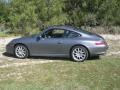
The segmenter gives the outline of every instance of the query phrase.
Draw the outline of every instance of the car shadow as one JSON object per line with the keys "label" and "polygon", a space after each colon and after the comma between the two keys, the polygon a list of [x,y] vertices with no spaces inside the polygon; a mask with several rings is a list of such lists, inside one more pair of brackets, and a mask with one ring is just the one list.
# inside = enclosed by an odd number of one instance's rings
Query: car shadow
{"label": "car shadow", "polygon": [[[69,58],[61,57],[54,57],[42,56],[31,56],[26,59],[32,59],[39,60],[37,59],[50,60],[58,60],[69,61],[73,61]],[[8,57],[15,58],[18,59],[13,55],[9,54],[5,52],[3,53],[2,54],[2,55]]]}
{"label": "car shadow", "polygon": [[1,54],[4,56],[9,57],[14,57],[14,56],[5,52]]}
{"label": "car shadow", "polygon": [[[41,56],[31,56],[29,57],[28,58],[28,59],[32,59],[39,60],[37,59],[50,60],[58,60],[65,61],[69,61],[76,62],[71,59],[66,57],[55,57]],[[2,54],[2,55],[8,57],[15,58],[18,59],[13,55],[9,54],[5,52],[3,53]],[[100,60],[100,57],[92,57],[87,60],[86,61]]]}

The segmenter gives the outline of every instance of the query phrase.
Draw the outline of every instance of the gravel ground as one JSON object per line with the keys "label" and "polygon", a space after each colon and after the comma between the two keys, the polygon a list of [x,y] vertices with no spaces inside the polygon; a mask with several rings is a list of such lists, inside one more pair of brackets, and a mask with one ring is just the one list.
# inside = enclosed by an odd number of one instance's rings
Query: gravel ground
{"label": "gravel ground", "polygon": [[120,35],[100,35],[103,36],[105,38],[109,46],[109,47],[108,51],[106,55],[109,56],[113,55],[120,56]]}
{"label": "gravel ground", "polygon": [[102,36],[107,40],[119,40],[120,43],[120,35],[100,35]]}
{"label": "gravel ground", "polygon": [[[15,57],[9,57],[2,54],[5,52],[5,48],[6,44],[12,40],[13,39],[18,38],[20,37],[11,37],[9,38],[0,38],[0,68],[8,67],[13,66],[17,66],[15,67],[19,66],[31,64],[45,63],[54,62],[52,61],[56,62],[54,61],[59,61],[59,58],[58,60],[44,59],[37,58],[37,59],[32,58],[24,59],[24,60],[13,58]],[[106,55],[107,56],[113,56],[111,55],[115,56],[113,55],[120,56],[120,35],[100,35],[103,36],[105,38],[109,46],[109,49]],[[5,62],[11,62],[9,61],[14,61],[14,63],[7,64],[9,63],[6,64]]]}

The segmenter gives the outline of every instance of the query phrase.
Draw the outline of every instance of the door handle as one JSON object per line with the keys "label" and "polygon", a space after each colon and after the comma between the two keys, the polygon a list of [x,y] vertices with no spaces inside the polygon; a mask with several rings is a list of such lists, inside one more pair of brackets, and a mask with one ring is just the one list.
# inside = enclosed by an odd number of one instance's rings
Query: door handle
{"label": "door handle", "polygon": [[62,42],[58,42],[57,44],[64,44]]}

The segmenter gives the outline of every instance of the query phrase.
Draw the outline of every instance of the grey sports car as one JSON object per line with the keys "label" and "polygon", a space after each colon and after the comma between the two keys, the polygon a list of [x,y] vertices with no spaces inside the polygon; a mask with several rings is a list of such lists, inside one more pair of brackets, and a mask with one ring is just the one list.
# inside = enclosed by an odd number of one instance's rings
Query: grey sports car
{"label": "grey sports car", "polygon": [[75,61],[83,61],[89,58],[89,57],[98,56],[106,53],[107,48],[108,48],[107,44],[104,39],[100,36],[87,31],[70,26],[52,26],[47,28],[46,28],[42,33],[27,37],[24,37],[12,40],[6,47],[6,51],[7,53],[15,55],[18,58],[23,59],[28,57],[29,56],[44,56],[61,57],[69,57],[73,59]]}

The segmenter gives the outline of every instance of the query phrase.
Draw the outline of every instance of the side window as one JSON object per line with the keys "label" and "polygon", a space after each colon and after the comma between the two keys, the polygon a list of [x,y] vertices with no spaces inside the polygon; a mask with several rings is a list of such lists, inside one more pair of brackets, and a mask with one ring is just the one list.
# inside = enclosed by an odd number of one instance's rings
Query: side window
{"label": "side window", "polygon": [[70,30],[66,37],[69,38],[74,38],[82,36],[78,33],[71,31]]}
{"label": "side window", "polygon": [[51,29],[53,30],[49,30],[45,32],[42,36],[44,38],[60,38],[64,37],[65,30],[57,29]]}

